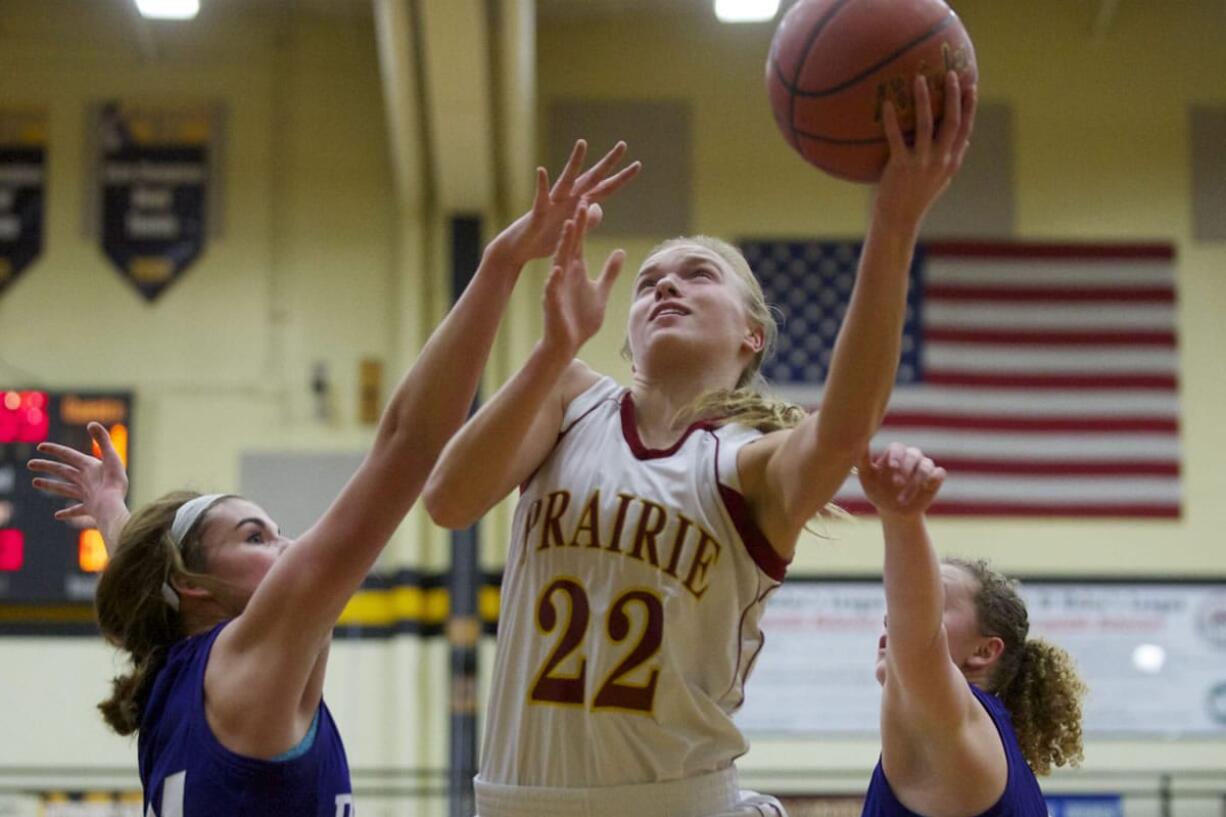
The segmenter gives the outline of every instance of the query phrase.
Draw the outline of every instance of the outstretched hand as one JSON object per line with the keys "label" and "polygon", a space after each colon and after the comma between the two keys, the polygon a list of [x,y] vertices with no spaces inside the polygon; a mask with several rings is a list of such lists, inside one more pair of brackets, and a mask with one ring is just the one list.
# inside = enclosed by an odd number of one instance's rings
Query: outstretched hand
{"label": "outstretched hand", "polygon": [[578,140],[562,173],[551,188],[547,169],[539,167],[536,174],[536,191],[532,209],[510,225],[492,241],[487,251],[501,255],[506,261],[519,267],[535,259],[550,257],[558,251],[566,222],[575,219],[580,210],[586,210],[592,227],[598,225],[604,215],[598,204],[617,192],[638,174],[642,164],[636,161],[616,173],[612,171],[625,155],[628,146],[620,141],[598,162],[585,172],[581,172],[588,146],[584,140]]}
{"label": "outstretched hand", "polygon": [[867,498],[877,509],[880,516],[918,516],[924,513],[932,503],[946,476],[946,470],[939,467],[917,448],[893,442],[882,452],[873,457],[866,449],[857,468],[861,485]]}
{"label": "outstretched hand", "polygon": [[546,283],[544,299],[544,324],[543,343],[559,351],[568,359],[574,357],[582,345],[599,330],[602,325],[610,293],[625,261],[625,253],[619,249],[609,256],[599,277],[595,281],[589,278],[583,256],[584,240],[588,228],[593,222],[593,214],[598,212],[598,205],[579,208],[575,218],[566,222],[550,275]]}
{"label": "outstretched hand", "polygon": [[934,127],[934,117],[927,81],[921,75],[914,79],[913,95],[916,118],[913,146],[908,148],[898,121],[898,114],[891,102],[885,102],[882,112],[885,132],[890,148],[890,156],[877,189],[875,208],[877,216],[890,219],[909,228],[917,227],[929,208],[947,188],[964,160],[973,126],[977,101],[976,86],[962,89],[957,73],[950,70],[945,76],[944,111],[938,128]]}
{"label": "outstretched hand", "polygon": [[117,506],[122,508],[128,487],[128,480],[124,465],[105,428],[96,421],[88,424],[88,432],[101,452],[101,459],[57,443],[45,442],[38,446],[38,451],[56,459],[31,459],[27,466],[30,471],[48,476],[33,478],[32,483],[35,488],[76,502],[54,513],[56,519],[84,527],[99,527],[100,520],[113,516]]}

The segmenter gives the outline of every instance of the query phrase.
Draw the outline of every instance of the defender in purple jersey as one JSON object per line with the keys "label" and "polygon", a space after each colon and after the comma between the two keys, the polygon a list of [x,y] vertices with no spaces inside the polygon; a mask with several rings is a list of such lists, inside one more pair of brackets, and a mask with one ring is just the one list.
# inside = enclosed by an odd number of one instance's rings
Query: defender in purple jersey
{"label": "defender in purple jersey", "polygon": [[601,202],[636,175],[638,162],[614,172],[627,147],[622,142],[584,173],[585,143],[580,141],[556,184],[539,168],[534,208],[500,234],[487,248],[473,280],[392,395],[367,458],[323,516],[297,540],[288,540],[260,507],[236,495],[174,492],[130,514],[124,504],[127,482],[124,467],[101,424],[89,428],[103,455],[98,459],[54,443],[39,448],[54,459],[31,460],[36,487],[75,501],[56,517],[82,519],[101,530],[112,556],[97,586],[96,611],[103,635],[130,656],[132,671],[114,680],[113,695],[99,706],[108,724],[119,734],[139,733],[139,766],[148,817],[353,817],[354,807],[344,747],[322,695],[332,630],[344,607],[415,500],[443,446],[465,418],[512,288],[527,261],[554,254],[566,222],[579,214],[598,222]]}
{"label": "defender in purple jersey", "polygon": [[926,531],[924,514],[943,482],[946,473],[916,449],[892,443],[882,454],[862,457],[858,472],[865,494],[881,515],[885,540],[884,579],[887,609],[886,632],[880,639],[876,675],[883,688],[881,715],[882,753],[867,790],[863,817],[1047,817],[1047,808],[1035,775],[1081,759],[1081,699],[1085,691],[1066,652],[1041,640],[1028,639],[1028,614],[1014,584],[982,562],[939,561]]}

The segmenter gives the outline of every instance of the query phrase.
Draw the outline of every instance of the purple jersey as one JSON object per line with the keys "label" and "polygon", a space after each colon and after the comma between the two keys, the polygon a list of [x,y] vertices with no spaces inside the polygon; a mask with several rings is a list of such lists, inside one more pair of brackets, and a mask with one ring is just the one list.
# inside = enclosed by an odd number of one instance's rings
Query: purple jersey
{"label": "purple jersey", "polygon": [[225,621],[208,632],[185,639],[171,647],[166,664],[156,678],[142,714],[138,747],[140,775],[144,792],[145,814],[157,817],[281,817],[355,817],[347,760],[342,742],[328,708],[321,702],[317,718],[317,730],[309,749],[291,760],[259,760],[238,755],[222,746],[207,723],[204,708],[204,674],[212,646]]}
{"label": "purple jersey", "polygon": [[[996,696],[981,690],[972,684],[970,689],[992,719],[1000,736],[1005,751],[1007,763],[1007,782],[1000,799],[978,817],[1048,817],[1048,810],[1034,774],[1024,759],[1008,711]],[[866,795],[862,817],[920,817],[900,803],[892,790],[879,761],[873,773]]]}

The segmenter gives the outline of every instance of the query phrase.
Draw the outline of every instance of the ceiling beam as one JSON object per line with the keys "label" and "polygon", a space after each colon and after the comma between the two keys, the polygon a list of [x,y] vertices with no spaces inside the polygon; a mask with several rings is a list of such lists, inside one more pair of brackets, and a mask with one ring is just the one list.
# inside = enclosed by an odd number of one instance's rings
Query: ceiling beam
{"label": "ceiling beam", "polygon": [[488,6],[486,0],[419,0],[422,52],[425,87],[422,102],[427,112],[428,134],[433,189],[444,211],[487,213],[494,205],[495,120],[493,115],[494,95],[492,88]]}
{"label": "ceiling beam", "polygon": [[417,214],[424,205],[427,194],[424,163],[423,120],[424,115],[420,93],[418,41],[411,0],[373,0],[374,17],[394,186],[402,215]]}
{"label": "ceiling beam", "polygon": [[[493,77],[492,90],[495,96],[496,148],[496,171],[499,182],[495,194],[500,217],[508,219],[530,205],[535,189],[535,175],[532,171],[536,164],[537,139],[536,128],[537,103],[536,86],[536,3],[532,0],[495,0],[496,11],[491,25],[496,42],[491,51]],[[533,309],[540,309],[534,300]]]}
{"label": "ceiling beam", "polygon": [[142,58],[145,62],[157,62],[160,58],[160,53],[153,29],[149,22],[140,12],[132,0],[128,0],[129,14]]}

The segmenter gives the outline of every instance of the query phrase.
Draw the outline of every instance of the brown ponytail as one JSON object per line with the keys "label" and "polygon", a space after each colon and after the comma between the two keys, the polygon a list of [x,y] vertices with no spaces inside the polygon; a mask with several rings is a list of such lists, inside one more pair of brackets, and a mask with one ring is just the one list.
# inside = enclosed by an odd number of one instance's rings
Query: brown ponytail
{"label": "brown ponytail", "polygon": [[113,678],[111,697],[98,705],[107,724],[120,735],[130,735],[139,728],[141,711],[153,680],[164,664],[169,647],[185,636],[182,619],[163,597],[162,586],[173,577],[192,577],[204,569],[204,558],[200,543],[200,523],[185,538],[182,551],[171,541],[170,530],[178,507],[199,495],[193,492],[173,492],[154,501],[135,512],[123,528],[113,554],[99,580],[95,597],[95,613],[103,636],[112,644],[128,653],[132,666],[131,673]]}
{"label": "brown ponytail", "polygon": [[1064,650],[1041,639],[1029,639],[1028,612],[1014,582],[994,570],[984,560],[947,559],[943,561],[969,573],[978,583],[975,601],[978,623],[982,635],[1000,637],[1006,646],[988,682],[989,690],[1000,698],[1009,712],[1024,756],[1036,775],[1048,774],[1053,766],[1078,765],[1083,758],[1081,700],[1088,690],[1077,674],[1072,658]]}

